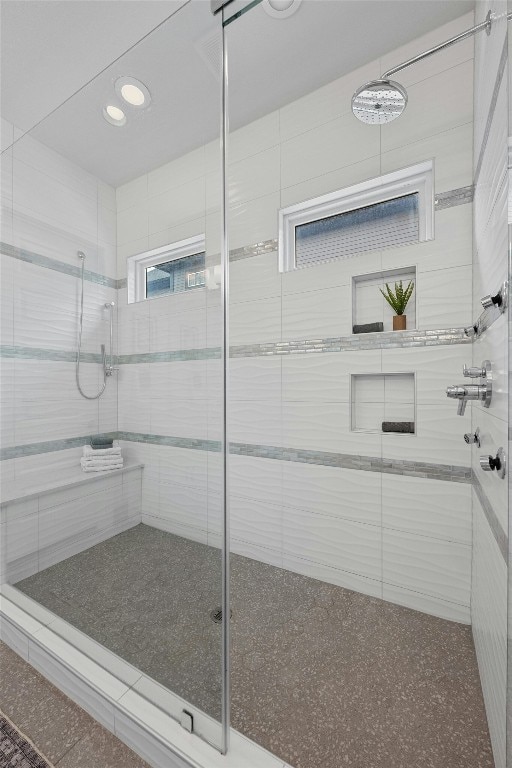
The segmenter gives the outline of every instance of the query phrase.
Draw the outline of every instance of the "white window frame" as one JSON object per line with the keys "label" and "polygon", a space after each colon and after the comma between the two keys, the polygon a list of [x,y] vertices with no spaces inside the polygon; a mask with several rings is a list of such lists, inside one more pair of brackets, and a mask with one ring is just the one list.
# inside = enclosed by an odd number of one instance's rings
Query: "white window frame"
{"label": "white window frame", "polygon": [[146,297],[146,268],[156,266],[206,251],[205,233],[181,241],[128,257],[127,262],[127,283],[128,303],[132,303],[159,297]]}
{"label": "white window frame", "polygon": [[[284,208],[279,210],[279,243],[278,248],[280,273],[310,267],[314,264],[297,266],[295,250],[295,227],[335,215],[418,192],[419,210],[419,242],[434,239],[434,163],[432,159],[415,165],[386,174],[343,189]],[[316,262],[321,263],[338,260],[340,256]]]}

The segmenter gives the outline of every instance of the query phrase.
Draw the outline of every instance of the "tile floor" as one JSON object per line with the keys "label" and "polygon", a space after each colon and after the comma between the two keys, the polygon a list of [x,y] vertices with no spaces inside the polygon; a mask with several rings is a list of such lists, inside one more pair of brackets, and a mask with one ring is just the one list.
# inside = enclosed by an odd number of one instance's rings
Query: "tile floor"
{"label": "tile floor", "polygon": [[[492,768],[493,761],[470,628],[238,556],[233,554],[231,574],[232,606],[232,726],[297,768],[473,768]],[[220,710],[220,626],[212,622],[208,613],[220,603],[220,553],[215,549],[140,524],[132,529],[16,584],[21,590],[180,695],[218,718]]]}
{"label": "tile floor", "polygon": [[0,644],[0,708],[11,720],[57,768],[151,768],[146,763],[63,694],[2,642]]}

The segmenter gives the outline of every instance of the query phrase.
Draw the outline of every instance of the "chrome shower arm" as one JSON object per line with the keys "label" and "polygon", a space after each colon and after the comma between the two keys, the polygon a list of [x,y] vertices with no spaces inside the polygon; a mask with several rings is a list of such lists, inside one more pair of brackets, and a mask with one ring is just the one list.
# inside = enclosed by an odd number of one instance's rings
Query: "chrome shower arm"
{"label": "chrome shower arm", "polygon": [[113,343],[113,317],[115,304],[113,301],[105,303],[105,309],[108,309],[110,314],[109,317],[109,344],[110,342],[109,356],[110,362],[108,366],[106,364],[106,357],[104,363],[104,370],[106,376],[112,376],[115,370],[118,370],[114,366]]}
{"label": "chrome shower arm", "polygon": [[[431,48],[426,51],[411,58],[397,66],[388,70],[381,75],[381,80],[388,80],[391,76],[404,69],[428,57],[484,30],[489,34],[494,20],[492,13],[489,11],[484,22],[482,22],[463,32]],[[507,14],[507,19],[512,18],[512,13]]]}

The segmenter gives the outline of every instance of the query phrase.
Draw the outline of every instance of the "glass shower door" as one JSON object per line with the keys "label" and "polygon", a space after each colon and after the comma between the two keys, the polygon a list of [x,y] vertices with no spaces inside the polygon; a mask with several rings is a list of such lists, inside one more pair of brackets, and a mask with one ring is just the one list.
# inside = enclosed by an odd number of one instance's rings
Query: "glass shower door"
{"label": "glass shower door", "polygon": [[[21,512],[8,518],[1,546],[7,549],[3,577],[12,600],[24,595],[55,614],[49,628],[71,640],[79,635],[91,655],[108,650],[114,671],[118,659],[143,674],[135,689],[186,726],[193,718],[192,732],[222,750],[226,749],[224,659],[221,609],[223,602],[223,339],[221,273],[221,141],[222,26],[220,17],[211,15],[209,3],[191,2],[181,8],[26,134],[11,126],[13,139],[3,171],[12,171],[2,189],[8,210],[3,218],[2,277],[2,311],[13,320],[2,339],[5,412],[11,419],[4,430],[2,492]],[[121,451],[124,467],[99,473],[100,455],[90,448],[84,474],[79,463],[91,437],[113,442]],[[114,370],[109,369],[103,394],[96,399],[105,375],[104,344],[109,365],[109,314],[114,313]],[[83,326],[79,377],[84,397],[76,386],[76,362],[83,284]]]}
{"label": "glass shower door", "polygon": [[[506,331],[503,315],[474,343],[465,329],[480,315],[483,294],[497,292],[507,276],[503,202],[505,165],[503,72],[506,20],[500,9],[490,34],[470,38],[395,75],[409,102],[396,120],[361,121],[352,109],[352,95],[387,71],[485,19],[486,5],[464,11],[459,3],[402,5],[400,30],[384,4],[310,1],[279,3],[262,0],[226,24],[229,127],[226,164],[229,255],[229,469],[232,725],[295,767],[337,768],[341,765],[481,766],[505,765],[507,480],[481,468],[480,455],[493,457],[506,440],[508,377],[503,353]],[[464,384],[463,366],[479,366],[485,358],[492,360],[496,388],[489,408],[474,402],[460,416],[445,387]],[[479,426],[482,448],[467,441]],[[499,233],[499,249],[488,248],[492,232]],[[491,93],[496,132],[489,135]],[[395,305],[409,285],[407,306]],[[473,232],[478,232],[479,252],[473,250]]]}

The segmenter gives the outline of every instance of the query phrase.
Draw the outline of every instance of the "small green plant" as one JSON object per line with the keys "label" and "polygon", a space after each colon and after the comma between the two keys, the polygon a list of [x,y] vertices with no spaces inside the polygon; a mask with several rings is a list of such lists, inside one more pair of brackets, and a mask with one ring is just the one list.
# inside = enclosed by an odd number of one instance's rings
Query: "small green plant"
{"label": "small green plant", "polygon": [[408,285],[404,290],[401,279],[399,282],[395,282],[395,288],[394,293],[387,282],[386,284],[386,290],[379,288],[380,291],[388,303],[390,305],[397,315],[403,315],[406,307],[412,295],[414,288],[414,282],[410,281]]}

